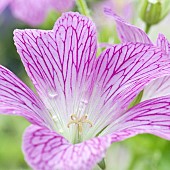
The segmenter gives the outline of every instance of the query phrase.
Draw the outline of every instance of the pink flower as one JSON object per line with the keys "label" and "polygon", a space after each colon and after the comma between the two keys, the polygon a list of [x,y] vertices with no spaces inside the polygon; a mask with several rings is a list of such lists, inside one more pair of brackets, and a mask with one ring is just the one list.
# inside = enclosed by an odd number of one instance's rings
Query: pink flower
{"label": "pink flower", "polygon": [[25,0],[27,1],[21,0],[1,0],[0,3],[0,12],[2,12],[5,8],[8,4],[9,5],[14,16],[24,22],[30,25],[35,26],[42,24],[45,19],[47,15],[50,10],[56,10],[60,12],[62,12],[70,9],[73,7],[75,0]]}
{"label": "pink flower", "polygon": [[92,21],[86,17],[72,12],[63,14],[56,23],[53,29],[49,31],[37,30],[15,30],[14,35],[15,44],[28,74],[37,90],[38,96],[22,82],[11,72],[2,66],[0,68],[0,113],[23,116],[33,124],[25,131],[23,142],[23,150],[27,162],[33,169],[40,170],[53,170],[57,169],[62,170],[90,170],[103,158],[108,147],[114,142],[121,141],[138,134],[143,133],[150,133],[166,139],[170,139],[170,96],[159,97],[142,102],[129,110],[128,106],[135,97],[148,83],[157,78],[170,74],[170,60],[162,49],[151,44],[133,43],[134,42],[119,44],[107,49],[96,59],[97,44],[96,29]]}

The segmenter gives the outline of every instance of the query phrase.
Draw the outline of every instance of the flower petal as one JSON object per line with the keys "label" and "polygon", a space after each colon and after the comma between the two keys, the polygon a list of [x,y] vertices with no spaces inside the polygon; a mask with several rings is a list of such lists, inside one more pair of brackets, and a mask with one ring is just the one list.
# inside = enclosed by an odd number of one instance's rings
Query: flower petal
{"label": "flower petal", "polygon": [[5,114],[17,115],[25,117],[29,121],[32,123],[42,125],[44,121],[42,116],[46,117],[45,112],[44,106],[40,100],[38,98],[32,91],[32,90],[27,87],[24,83],[11,72],[7,69],[2,66],[0,66],[0,113]]}
{"label": "flower petal", "polygon": [[[149,99],[158,97],[168,95],[170,94],[170,76],[164,76],[166,77],[159,78],[155,80],[150,83],[145,87],[142,99],[142,101],[147,100]],[[159,35],[157,41],[157,46],[160,47],[167,56],[169,59],[170,55],[170,52],[169,43],[164,35],[160,34]]]}
{"label": "flower petal", "polygon": [[[93,81],[93,73],[95,69],[94,64],[96,60],[96,34],[95,27],[91,20],[86,17],[76,13],[69,12],[62,15],[62,17],[58,19],[52,31],[26,30],[15,30],[14,34],[14,38],[17,49],[25,66],[26,70],[28,74],[31,78],[40,97],[50,112],[55,117],[59,117],[58,122],[60,125],[66,129],[63,131],[68,131],[67,125],[70,120],[70,116],[77,113],[81,116],[85,114],[84,111],[85,106],[92,92],[94,82]],[[72,132],[68,132],[68,136],[72,137],[71,136]]]}
{"label": "flower petal", "polygon": [[[96,98],[91,101],[97,101],[98,98],[101,99],[98,103],[93,102],[93,111],[95,118],[89,120],[95,123],[95,126],[91,128],[90,133],[96,132],[96,129],[102,128],[103,130],[109,124],[114,121],[122,114],[126,111],[130,103],[134,98],[148,83],[156,78],[169,74],[170,64],[170,60],[167,56],[163,54],[161,50],[153,46],[136,43],[137,44],[129,43],[128,44],[118,45],[104,51],[98,59],[98,61],[95,67],[96,68],[94,77],[97,77],[96,82],[97,89]],[[95,134],[91,135],[88,136],[92,136]]]}
{"label": "flower petal", "polygon": [[144,92],[142,97],[142,101],[147,100],[153,98],[155,98],[163,96],[170,95],[170,76],[166,76],[159,78],[155,80],[150,83],[145,87]]}
{"label": "flower petal", "polygon": [[113,138],[117,139],[115,137],[116,133],[118,136],[117,140],[122,140],[141,133],[148,133],[156,135],[166,139],[170,140],[170,96],[163,96],[165,97],[161,97],[153,99],[148,100],[140,103],[126,112],[123,116],[118,119],[117,120],[116,124],[112,125],[111,124],[112,128],[110,126],[110,131],[107,132],[109,133],[115,131],[113,134]]}
{"label": "flower petal", "polygon": [[[19,19],[33,26],[39,25],[43,22],[50,7],[50,3],[46,0],[27,0],[26,1],[20,0],[13,0],[11,4],[11,10],[14,16]],[[31,8],[31,12],[30,10]]]}
{"label": "flower petal", "polygon": [[[119,45],[115,45],[115,46],[103,52],[99,58],[95,67],[96,68],[95,73],[97,80],[96,80],[99,87],[102,88],[103,93],[102,97],[104,97],[106,104],[109,100],[116,103],[116,100],[122,100],[123,98],[127,98],[129,94],[131,94],[130,103],[133,98],[139,91],[142,88],[152,80],[159,77],[169,74],[170,60],[167,56],[163,54],[161,50],[153,46],[137,43],[136,44],[130,43],[127,44]],[[115,101],[114,97],[117,96]],[[128,91],[133,90],[134,91]]]}
{"label": "flower petal", "polygon": [[25,66],[27,71],[33,82],[40,96],[43,95],[42,100],[44,96],[49,96],[49,92],[55,92],[59,93],[61,91],[66,95],[71,93],[76,87],[78,81],[78,87],[81,88],[83,84],[91,78],[90,74],[92,73],[93,69],[92,65],[95,61],[96,47],[96,38],[95,27],[91,21],[87,18],[76,13],[65,13],[56,23],[53,31],[26,30],[15,30],[14,35],[15,44]]}
{"label": "flower petal", "polygon": [[139,42],[143,43],[152,44],[151,40],[149,38],[145,32],[139,28],[135,26],[130,24],[125,21],[120,17],[114,13],[111,9],[107,8],[104,9],[105,14],[112,17],[116,22],[117,30],[119,35],[119,39],[120,38],[122,42]]}
{"label": "flower petal", "polygon": [[45,128],[33,125],[29,127],[28,127],[25,133],[23,140],[23,149],[25,156],[26,160],[31,167],[36,170],[44,169],[45,170],[53,170],[57,169],[68,170],[80,170],[78,169],[87,170],[91,170],[95,165],[97,163],[104,157],[106,150],[110,145],[110,142],[111,138],[106,136],[105,137],[95,138],[88,141],[86,141],[82,143],[74,145],[70,144],[66,139],[56,133],[49,130]]}
{"label": "flower petal", "polygon": [[157,46],[161,48],[164,52],[170,56],[170,52],[169,43],[165,36],[163,34],[159,34],[157,40]]}

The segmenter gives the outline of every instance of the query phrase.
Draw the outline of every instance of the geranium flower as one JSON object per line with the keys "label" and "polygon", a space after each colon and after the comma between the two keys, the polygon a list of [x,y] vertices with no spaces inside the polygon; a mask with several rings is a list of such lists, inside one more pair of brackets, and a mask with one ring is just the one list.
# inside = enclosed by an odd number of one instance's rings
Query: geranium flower
{"label": "geranium flower", "polygon": [[50,10],[55,10],[59,12],[62,12],[68,10],[72,8],[75,2],[75,0],[25,0],[27,1],[21,0],[1,0],[0,3],[0,12],[2,12],[5,8],[5,7],[9,5],[11,9],[11,11],[14,16],[15,17],[28,24],[32,26],[36,26],[42,24],[45,19],[47,15]]}
{"label": "geranium flower", "polygon": [[157,78],[170,74],[170,60],[161,48],[149,44],[135,43],[127,43],[116,45],[107,49],[96,59],[97,44],[96,29],[92,21],[86,17],[76,13],[70,12],[62,15],[57,21],[53,29],[49,31],[30,29],[14,31],[14,41],[26,70],[32,81],[36,89],[38,96],[22,82],[11,72],[2,66],[0,68],[0,113],[16,115],[22,116],[32,123],[25,132],[23,139],[23,150],[27,162],[33,169],[42,170],[52,170],[56,169],[63,170],[90,170],[103,158],[108,147],[114,142],[120,141],[141,133],[150,133],[166,139],[170,139],[170,96],[161,97],[145,101],[128,110],[128,106],[135,97],[148,83]]}
{"label": "geranium flower", "polygon": [[[112,11],[111,9],[107,8],[105,8],[105,13],[113,18],[115,21],[118,33],[120,39],[123,43],[134,42],[134,43],[139,42],[141,43],[153,45],[154,44],[143,30],[127,22],[119,16]],[[159,78],[154,81],[153,81],[148,85],[145,88],[143,94],[142,101],[149,99],[158,97],[163,96],[169,95],[170,93],[170,76],[166,76]],[[170,44],[166,38],[163,34],[159,34],[155,45],[161,48],[167,56],[168,57],[170,57]]]}

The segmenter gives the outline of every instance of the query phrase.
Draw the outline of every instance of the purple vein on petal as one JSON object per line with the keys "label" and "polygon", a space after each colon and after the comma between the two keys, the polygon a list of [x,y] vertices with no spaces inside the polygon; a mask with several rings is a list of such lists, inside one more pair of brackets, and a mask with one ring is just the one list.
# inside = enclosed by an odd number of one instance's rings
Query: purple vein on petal
{"label": "purple vein on petal", "polygon": [[109,136],[94,138],[79,144],[73,145],[69,143],[66,139],[54,132],[49,130],[42,127],[34,126],[29,126],[26,131],[24,135],[23,142],[23,151],[26,157],[27,162],[29,163],[31,167],[37,170],[40,169],[50,170],[53,169],[58,169],[69,170],[67,169],[76,170],[80,170],[78,169],[87,170],[91,170],[96,164],[98,162],[104,157],[106,150],[110,145],[111,139],[111,137]]}
{"label": "purple vein on petal", "polygon": [[[143,133],[148,133],[156,135],[166,139],[170,140],[170,130],[169,132],[170,126],[170,111],[169,113],[170,107],[170,96],[163,96],[165,97],[160,97],[148,100],[140,103],[134,107],[132,108],[123,115],[117,119],[117,123],[113,125],[110,125],[110,131],[108,131],[108,133],[112,133],[113,131],[113,141],[115,136],[117,133],[117,141],[123,140],[132,136]],[[121,136],[121,132],[122,134],[124,133],[126,135]]]}
{"label": "purple vein on petal", "polygon": [[[146,45],[138,43],[127,43],[129,44],[116,45],[104,51],[98,59],[95,68],[96,68],[94,76],[95,77],[97,92],[94,96],[97,98],[101,98],[101,100],[96,99],[94,104],[93,102],[93,106],[89,111],[91,114],[95,112],[91,118],[92,122],[95,122],[95,126],[91,128],[88,135],[93,136],[97,129],[104,128],[109,124],[114,121],[126,111],[130,103],[139,92],[150,82],[155,79],[169,74],[170,62],[166,55],[164,55],[161,49],[155,47],[151,45]],[[95,99],[93,97],[90,102]]]}
{"label": "purple vein on petal", "polygon": [[94,65],[96,61],[96,50],[97,46],[96,33],[96,29],[92,21],[87,18],[76,13],[64,13],[61,18],[58,19],[52,31],[26,30],[15,30],[14,34],[14,38],[17,50],[20,55],[29,77],[31,78],[40,97],[56,121],[58,121],[59,129],[63,126],[65,132],[69,131],[67,138],[72,138],[71,132],[77,130],[74,128],[68,129],[67,124],[70,120],[71,114],[77,114],[79,118],[86,114],[87,114],[85,108],[92,93],[94,84],[93,79]]}
{"label": "purple vein on petal", "polygon": [[31,89],[30,89],[17,77],[11,72],[7,69],[2,66],[0,66],[0,92],[1,94],[0,99],[0,103],[1,107],[0,108],[0,113],[17,115],[25,117],[29,121],[34,124],[45,125],[49,119],[48,118],[48,114],[45,108],[45,107],[38,97],[33,93]]}

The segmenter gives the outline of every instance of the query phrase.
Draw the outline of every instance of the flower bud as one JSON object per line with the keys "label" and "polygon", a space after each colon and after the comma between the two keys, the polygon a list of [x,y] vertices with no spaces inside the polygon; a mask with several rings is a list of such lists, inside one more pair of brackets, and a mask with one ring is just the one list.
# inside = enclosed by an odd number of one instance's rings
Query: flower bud
{"label": "flower bud", "polygon": [[144,0],[143,7],[142,5],[141,12],[141,17],[144,22],[148,25],[152,25],[156,24],[161,21],[162,17],[161,18],[162,9],[162,5],[160,1],[161,0]]}

